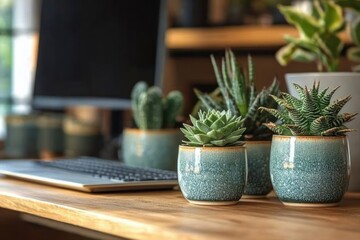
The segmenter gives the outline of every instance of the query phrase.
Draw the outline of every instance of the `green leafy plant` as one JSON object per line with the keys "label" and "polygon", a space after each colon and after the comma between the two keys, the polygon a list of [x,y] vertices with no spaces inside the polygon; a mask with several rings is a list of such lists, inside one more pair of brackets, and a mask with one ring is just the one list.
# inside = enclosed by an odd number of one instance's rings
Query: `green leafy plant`
{"label": "green leafy plant", "polygon": [[181,111],[183,103],[183,96],[181,92],[177,91],[172,91],[165,97],[162,96],[162,92],[160,88],[154,86],[149,88],[146,82],[141,81],[136,84],[133,88],[131,95],[132,101],[132,110],[134,119],[136,124],[139,128],[145,130],[150,129],[173,128],[176,122],[176,118]]}
{"label": "green leafy plant", "polygon": [[[225,58],[222,59],[221,72],[213,55],[210,56],[216,77],[219,91],[217,90],[210,94],[200,92],[199,90],[195,89],[196,94],[205,109],[228,110],[235,116],[241,116],[244,120],[244,125],[246,128],[244,135],[245,140],[271,140],[272,132],[267,129],[262,123],[274,120],[274,117],[266,112],[256,111],[261,106],[272,108],[277,108],[277,103],[269,96],[272,95],[278,96],[280,92],[278,82],[275,78],[270,87],[262,89],[259,93],[256,89],[254,81],[255,79],[255,69],[251,56],[248,57],[248,67],[247,71],[243,69],[239,66],[234,53],[230,50],[225,50]],[[214,93],[222,94],[221,96],[215,95],[214,97]]]}
{"label": "green leafy plant", "polygon": [[312,6],[312,14],[307,14],[291,6],[279,6],[279,10],[284,16],[288,23],[295,26],[299,33],[299,37],[296,38],[286,35],[285,38],[287,45],[278,50],[276,57],[278,61],[281,65],[286,65],[291,61],[311,62],[315,61],[319,71],[337,71],[339,64],[339,58],[344,46],[344,44],[338,36],[338,33],[345,29],[346,24],[343,14],[343,9],[339,4],[332,0],[314,0]]}
{"label": "green leafy plant", "polygon": [[198,119],[190,115],[190,119],[192,123],[192,126],[184,123],[184,128],[181,129],[188,141],[184,140],[184,144],[191,146],[202,146],[206,147],[213,146],[218,146],[243,145],[244,143],[239,141],[242,135],[246,128],[242,128],[243,121],[240,116],[238,117],[234,115],[229,111],[219,111],[212,109],[214,110],[202,111],[200,110],[198,113]]}
{"label": "green leafy plant", "polygon": [[[347,58],[352,61],[360,62],[360,1],[358,0],[337,0],[336,3],[347,10],[349,14],[350,18],[347,22],[348,28],[352,42],[356,45],[355,46],[349,47],[347,51]],[[360,71],[360,66],[356,66],[354,70],[359,71]]]}
{"label": "green leafy plant", "polygon": [[287,93],[281,93],[281,97],[272,96],[276,102],[280,105],[280,109],[271,109],[262,107],[260,109],[268,112],[278,118],[282,122],[278,123],[270,122],[264,125],[279,135],[288,135],[327,136],[342,135],[347,132],[355,130],[347,128],[344,124],[354,119],[357,113],[339,113],[343,107],[351,98],[350,96],[331,102],[331,99],[338,87],[328,92],[329,87],[321,91],[319,89],[319,83],[314,82],[313,88],[309,89],[306,86],[303,88],[297,84],[294,85],[300,97],[300,99],[294,97]]}

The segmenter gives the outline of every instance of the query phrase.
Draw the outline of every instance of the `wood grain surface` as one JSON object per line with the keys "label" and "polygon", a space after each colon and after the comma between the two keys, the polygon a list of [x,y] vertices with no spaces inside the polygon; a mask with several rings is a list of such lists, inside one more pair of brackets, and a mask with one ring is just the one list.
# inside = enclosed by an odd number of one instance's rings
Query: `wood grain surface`
{"label": "wood grain surface", "polygon": [[96,194],[83,193],[0,177],[0,207],[14,210],[114,235],[134,239],[311,239],[360,239],[360,193],[348,193],[340,207],[315,209],[285,207],[274,197],[258,200],[242,199],[238,205],[232,206],[198,206],[189,204],[183,197],[180,191],[151,191]]}

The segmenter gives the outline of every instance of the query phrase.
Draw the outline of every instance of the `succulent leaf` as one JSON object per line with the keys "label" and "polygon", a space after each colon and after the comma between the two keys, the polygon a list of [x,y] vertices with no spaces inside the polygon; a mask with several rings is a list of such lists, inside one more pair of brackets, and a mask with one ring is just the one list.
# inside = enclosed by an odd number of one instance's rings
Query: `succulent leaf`
{"label": "succulent leaf", "polygon": [[224,146],[237,144],[241,145],[244,143],[238,142],[246,128],[242,128],[243,121],[240,116],[238,117],[232,115],[230,111],[223,111],[209,110],[205,112],[200,110],[198,113],[198,119],[191,117],[193,123],[192,127],[191,125],[184,124],[185,128],[181,128],[181,130],[189,141],[183,141],[184,144],[192,146]]}
{"label": "succulent leaf", "polygon": [[333,103],[327,106],[323,109],[323,114],[327,116],[333,116],[338,114],[343,107],[351,98],[351,96],[347,96],[347,97],[337,100]]}

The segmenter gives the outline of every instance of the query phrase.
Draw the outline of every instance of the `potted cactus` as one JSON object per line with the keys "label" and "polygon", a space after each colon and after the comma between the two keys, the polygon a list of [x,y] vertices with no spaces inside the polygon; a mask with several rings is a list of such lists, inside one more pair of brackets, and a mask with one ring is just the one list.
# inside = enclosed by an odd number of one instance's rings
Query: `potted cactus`
{"label": "potted cactus", "polygon": [[160,88],[154,86],[150,87],[144,82],[138,82],[134,87],[132,91],[132,111],[134,119],[138,129],[132,128],[125,129],[123,135],[123,147],[122,151],[124,162],[129,165],[145,167],[149,167],[175,171],[178,151],[178,146],[181,142],[182,136],[178,128],[175,128],[176,118],[182,109],[183,101],[183,95],[178,91],[173,91],[163,98]]}
{"label": "potted cactus", "polygon": [[[319,81],[322,86],[327,86],[334,88],[340,85],[343,86],[333,95],[336,99],[350,94],[355,101],[345,106],[344,111],[351,112],[360,112],[360,105],[356,103],[360,100],[360,73],[352,72],[338,72],[341,54],[345,45],[337,35],[346,28],[346,23],[344,15],[345,9],[360,10],[359,1],[347,0],[314,0],[312,7],[313,10],[311,14],[304,13],[290,6],[279,6],[279,9],[285,17],[289,24],[294,25],[300,34],[298,38],[285,36],[287,44],[277,52],[276,57],[279,63],[284,66],[292,61],[313,62],[317,64],[319,72],[295,73],[289,73],[285,75],[286,83],[289,93],[294,96],[299,97],[297,90],[293,87],[295,83],[303,87],[306,85],[311,86],[314,80]],[[360,144],[360,138],[358,134],[353,134],[348,137],[350,145],[353,150],[351,154],[353,161],[352,169],[355,173],[360,171],[360,148],[356,147]],[[360,175],[353,173],[349,189],[353,191],[360,191]],[[350,27],[353,38],[360,34],[355,20],[349,22],[348,26]],[[348,124],[350,128],[360,129],[360,117]],[[354,48],[350,48],[347,55],[355,56]]]}
{"label": "potted cactus", "polygon": [[200,110],[197,118],[190,116],[192,125],[185,124],[181,130],[187,140],[182,141],[184,144],[179,146],[178,165],[178,176],[180,188],[185,198],[191,203],[205,205],[229,205],[238,203],[241,197],[245,187],[247,178],[247,170],[246,149],[239,140],[246,128],[242,128],[243,120],[239,117],[235,116],[229,111],[223,111],[209,110],[204,112]]}
{"label": "potted cactus", "polygon": [[294,206],[319,207],[335,206],[339,204],[347,189],[350,175],[350,159],[348,143],[345,133],[354,130],[348,128],[344,124],[354,119],[357,113],[339,113],[343,106],[350,100],[350,96],[331,102],[331,99],[337,89],[337,87],[329,92],[327,88],[321,91],[318,83],[314,83],[311,89],[294,84],[300,98],[296,98],[286,93],[282,93],[280,98],[273,96],[280,106],[280,109],[261,108],[262,110],[274,115],[281,121],[277,123],[271,122],[264,124],[277,134],[273,136],[270,160],[270,173],[275,192],[281,201],[286,205]]}
{"label": "potted cactus", "polygon": [[256,90],[254,80],[255,80],[254,65],[250,56],[248,58],[248,71],[243,70],[239,67],[234,53],[230,50],[226,50],[225,57],[222,61],[221,73],[214,58],[215,57],[211,56],[213,66],[221,96],[214,96],[195,90],[195,91],[205,109],[229,110],[234,116],[241,116],[244,120],[244,126],[246,130],[244,133],[243,138],[246,142],[249,172],[248,175],[248,183],[245,189],[244,197],[263,197],[269,193],[272,189],[269,170],[269,161],[272,132],[262,124],[269,121],[273,121],[274,117],[270,113],[257,111],[258,107],[262,106],[270,108],[277,108],[277,103],[269,96],[272,95],[278,96],[279,92],[279,88],[278,83],[275,79],[270,86],[259,91]]}

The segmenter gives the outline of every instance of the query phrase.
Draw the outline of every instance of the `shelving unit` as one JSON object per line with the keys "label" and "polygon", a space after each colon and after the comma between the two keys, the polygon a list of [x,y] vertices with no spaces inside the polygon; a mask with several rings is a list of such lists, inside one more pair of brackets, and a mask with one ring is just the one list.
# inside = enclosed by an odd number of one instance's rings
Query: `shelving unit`
{"label": "shelving unit", "polygon": [[[240,49],[252,49],[256,48],[263,49],[271,49],[278,48],[286,43],[282,37],[286,34],[293,36],[298,36],[296,29],[292,27],[284,25],[280,26],[231,26],[223,27],[201,28],[169,28],[166,34],[166,45],[169,50],[218,50],[230,47]],[[340,37],[347,43],[350,43],[350,40],[346,33],[342,33]]]}

